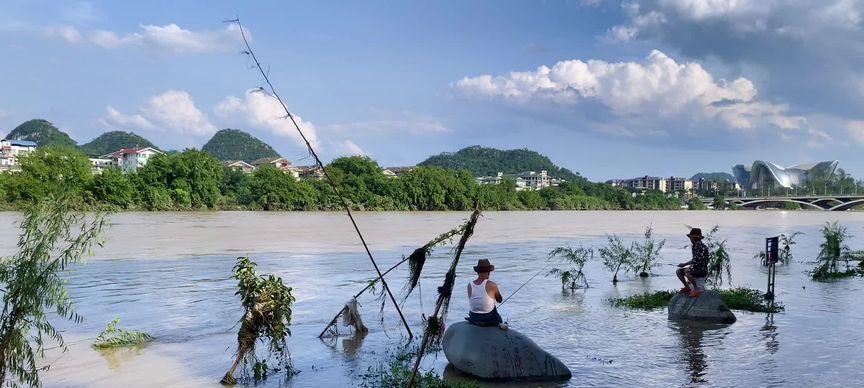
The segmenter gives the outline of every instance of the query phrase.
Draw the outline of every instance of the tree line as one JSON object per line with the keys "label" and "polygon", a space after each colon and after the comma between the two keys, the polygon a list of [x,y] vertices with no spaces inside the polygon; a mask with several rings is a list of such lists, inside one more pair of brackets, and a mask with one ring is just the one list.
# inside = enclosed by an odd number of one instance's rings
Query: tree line
{"label": "tree line", "polygon": [[[106,169],[100,174],[92,174],[90,161],[84,154],[73,148],[54,146],[38,149],[19,158],[20,171],[0,173],[0,203],[6,209],[20,209],[52,194],[61,193],[73,198],[72,205],[84,209],[107,207],[120,210],[339,210],[341,205],[332,187],[326,181],[300,180],[271,166],[265,166],[250,174],[223,168],[218,160],[204,152],[192,149],[177,153],[152,157],[147,164],[136,171],[125,174],[117,169]],[[358,210],[470,210],[478,200],[481,207],[488,210],[631,210],[679,209],[679,200],[658,192],[649,192],[635,197],[623,188],[584,181],[569,182],[535,191],[518,190],[514,181],[506,180],[496,185],[480,185],[469,171],[420,166],[396,178],[386,177],[375,161],[367,157],[339,157],[325,167],[352,207]]]}

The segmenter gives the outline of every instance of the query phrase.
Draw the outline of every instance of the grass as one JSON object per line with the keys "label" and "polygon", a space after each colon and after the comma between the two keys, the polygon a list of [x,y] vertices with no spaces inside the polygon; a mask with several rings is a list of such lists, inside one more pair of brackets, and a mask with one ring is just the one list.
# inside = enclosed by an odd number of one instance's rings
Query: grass
{"label": "grass", "polygon": [[[740,310],[754,312],[760,312],[771,313],[783,311],[785,309],[782,304],[774,303],[765,300],[760,290],[746,288],[741,287],[727,290],[716,290],[721,296],[728,307],[733,310]],[[635,309],[652,310],[666,307],[671,299],[678,293],[675,291],[657,291],[633,295],[628,297],[611,299],[610,302],[612,306]]]}
{"label": "grass", "polygon": [[[399,388],[407,386],[412,374],[412,362],[417,350],[404,349],[396,353],[389,353],[387,361],[376,366],[369,367],[366,373],[361,376],[362,380],[360,386],[366,388],[376,387],[385,388]],[[476,382],[450,382],[446,381],[436,373],[429,371],[424,373],[419,371],[413,386],[420,388],[480,388]]]}

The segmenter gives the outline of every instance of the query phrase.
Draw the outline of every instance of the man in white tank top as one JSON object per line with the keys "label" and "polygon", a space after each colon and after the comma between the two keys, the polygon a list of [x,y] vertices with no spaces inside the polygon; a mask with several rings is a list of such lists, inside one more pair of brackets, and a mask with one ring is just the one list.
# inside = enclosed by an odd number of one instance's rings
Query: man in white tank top
{"label": "man in white tank top", "polygon": [[500,303],[503,299],[497,284],[489,280],[490,275],[494,268],[488,259],[480,259],[474,269],[477,274],[477,278],[469,283],[467,288],[469,300],[469,315],[467,319],[470,323],[481,326],[497,326],[503,330],[507,330],[507,326],[498,313],[496,307],[496,302]]}

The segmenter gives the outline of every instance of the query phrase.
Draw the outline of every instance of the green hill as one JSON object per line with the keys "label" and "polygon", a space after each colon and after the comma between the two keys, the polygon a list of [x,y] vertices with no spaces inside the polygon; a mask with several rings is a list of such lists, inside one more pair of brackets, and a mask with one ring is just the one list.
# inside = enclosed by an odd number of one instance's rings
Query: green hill
{"label": "green hill", "polygon": [[700,179],[704,179],[710,181],[733,181],[736,179],[731,174],[723,172],[715,172],[707,173],[701,172],[694,175],[691,179],[692,180],[696,181]]}
{"label": "green hill", "polygon": [[132,132],[114,131],[110,131],[101,135],[89,142],[80,146],[82,151],[91,156],[98,156],[107,154],[123,148],[142,148],[149,147],[158,148],[148,140]]}
{"label": "green hill", "polygon": [[220,161],[233,160],[242,160],[250,163],[256,159],[268,157],[279,157],[280,155],[269,145],[248,133],[241,130],[233,129],[224,129],[219,131],[202,147],[202,151],[209,153]]}
{"label": "green hill", "polygon": [[67,134],[63,132],[51,123],[42,119],[35,119],[24,122],[10,132],[6,137],[9,139],[35,141],[39,147],[43,147],[53,145],[60,145],[72,147],[76,147],[76,142]]}
{"label": "green hill", "polygon": [[534,151],[526,149],[502,150],[479,146],[472,146],[460,150],[454,153],[442,153],[431,157],[418,164],[422,166],[439,167],[450,169],[458,169],[469,170],[476,176],[487,176],[494,175],[498,172],[509,173],[516,173],[526,171],[536,171],[547,170],[551,177],[573,181],[582,181],[584,178],[568,169],[558,167],[547,157]]}

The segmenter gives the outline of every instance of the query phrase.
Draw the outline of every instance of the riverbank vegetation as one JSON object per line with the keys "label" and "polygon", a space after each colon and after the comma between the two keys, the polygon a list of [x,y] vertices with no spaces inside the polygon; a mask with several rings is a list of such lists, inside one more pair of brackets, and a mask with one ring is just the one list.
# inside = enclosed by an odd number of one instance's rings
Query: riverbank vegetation
{"label": "riverbank vegetation", "polygon": [[[728,307],[733,310],[740,310],[753,312],[772,313],[783,311],[786,308],[781,304],[766,300],[763,295],[759,290],[740,287],[733,289],[713,290],[719,293]],[[655,291],[638,294],[622,298],[610,299],[612,306],[646,310],[652,310],[667,307],[672,298],[678,293],[675,291]]]}
{"label": "riverbank vegetation", "polygon": [[91,347],[98,349],[102,349],[122,347],[127,347],[141,345],[152,340],[152,336],[144,332],[136,331],[130,331],[117,328],[120,318],[116,318],[108,324],[106,328],[95,340]]}
{"label": "riverbank vegetation", "polygon": [[0,317],[0,384],[12,386],[41,386],[39,372],[51,365],[36,365],[46,349],[46,341],[50,341],[65,352],[66,348],[62,333],[48,319],[56,316],[79,324],[84,318],[76,313],[63,276],[69,266],[82,261],[93,245],[101,244],[100,236],[105,222],[104,216],[100,213],[90,216],[69,212],[65,198],[50,196],[27,208],[19,225],[21,232],[17,245],[18,253],[0,260],[0,282],[3,286],[3,308]]}
{"label": "riverbank vegetation", "polygon": [[[284,372],[287,378],[297,373],[293,367],[287,345],[287,337],[291,335],[290,329],[293,303],[295,299],[291,288],[285,285],[280,277],[273,275],[256,275],[256,264],[247,257],[239,257],[234,269],[234,277],[238,282],[238,290],[235,295],[240,296],[241,303],[245,311],[240,323],[237,339],[237,347],[234,363],[221,380],[222,384],[231,385],[237,383],[234,374],[239,365],[243,363],[243,372],[247,377],[251,369],[253,382],[264,381],[272,373]],[[256,344],[259,341],[268,347],[262,358],[256,351]]]}
{"label": "riverbank vegetation", "polygon": [[[20,209],[63,188],[71,195],[70,205],[79,209],[90,209],[106,205],[118,210],[339,210],[341,205],[331,186],[327,182],[315,180],[300,180],[275,168],[265,166],[250,174],[223,168],[218,160],[207,153],[191,149],[181,152],[151,157],[147,165],[128,175],[114,169],[106,169],[100,174],[92,174],[90,160],[77,149],[55,146],[40,148],[19,159],[21,171],[0,173],[0,208]],[[480,185],[469,171],[419,166],[395,178],[385,176],[380,166],[372,159],[354,156],[334,159],[326,168],[354,210],[472,210],[477,199],[485,210],[627,210],[680,209],[679,200],[663,193],[650,191],[636,196],[622,188],[580,179],[535,191],[518,191],[514,181],[505,179],[500,184]]]}
{"label": "riverbank vegetation", "polygon": [[[412,373],[411,361],[417,354],[416,346],[412,348],[403,348],[394,353],[389,352],[383,363],[369,367],[361,377],[360,386],[364,388],[402,388],[408,386]],[[431,371],[423,373],[418,373],[412,386],[420,388],[479,388],[479,384],[473,381],[457,382],[447,382],[439,375]]]}
{"label": "riverbank vegetation", "polygon": [[862,261],[856,266],[851,266],[850,261],[864,259],[864,253],[860,252],[852,251],[846,243],[852,236],[845,227],[836,222],[824,224],[821,231],[825,241],[820,246],[821,249],[817,258],[817,265],[811,272],[811,279],[818,281],[827,281],[860,275],[864,275],[864,261]]}

